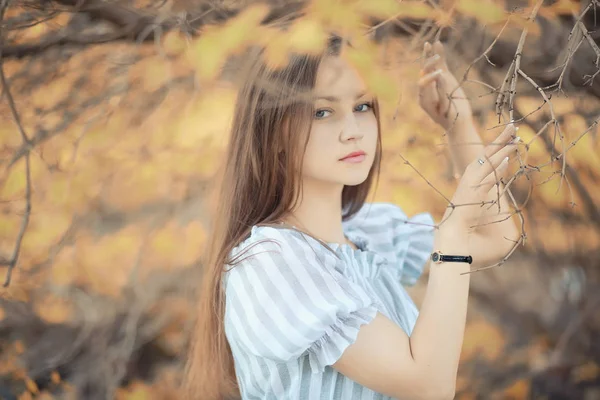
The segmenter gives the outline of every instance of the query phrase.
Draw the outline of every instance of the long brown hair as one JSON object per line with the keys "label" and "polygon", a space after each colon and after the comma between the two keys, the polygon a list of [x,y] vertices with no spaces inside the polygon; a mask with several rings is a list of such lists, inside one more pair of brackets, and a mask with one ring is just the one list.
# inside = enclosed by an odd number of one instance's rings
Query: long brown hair
{"label": "long brown hair", "polygon": [[[280,68],[270,68],[264,61],[262,50],[255,51],[252,64],[248,69],[238,95],[228,148],[219,185],[215,214],[211,222],[211,235],[203,268],[203,279],[200,287],[197,321],[191,340],[191,346],[184,378],[184,395],[186,399],[219,400],[239,397],[232,355],[225,334],[223,325],[225,302],[222,276],[226,266],[237,263],[230,256],[233,249],[249,235],[252,225],[276,223],[297,204],[301,190],[300,173],[314,111],[309,93],[314,87],[318,68],[323,57],[340,55],[344,42],[338,37],[331,37],[325,51],[320,56],[292,55],[288,65]],[[357,186],[345,186],[342,193],[343,218],[348,219],[362,207],[373,183],[378,178],[381,158],[381,140],[378,134],[377,149],[373,166],[366,180]],[[379,129],[379,108],[375,100],[374,109]]]}

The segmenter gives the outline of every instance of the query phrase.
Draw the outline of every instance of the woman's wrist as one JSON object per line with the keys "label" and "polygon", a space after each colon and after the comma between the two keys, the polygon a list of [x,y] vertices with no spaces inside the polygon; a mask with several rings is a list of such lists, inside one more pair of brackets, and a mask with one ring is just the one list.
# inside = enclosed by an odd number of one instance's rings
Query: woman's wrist
{"label": "woman's wrist", "polygon": [[433,251],[438,251],[448,255],[461,255],[468,256],[470,249],[469,243],[470,239],[470,235],[468,232],[468,228],[454,225],[447,225],[440,228],[436,233],[434,239],[434,247]]}

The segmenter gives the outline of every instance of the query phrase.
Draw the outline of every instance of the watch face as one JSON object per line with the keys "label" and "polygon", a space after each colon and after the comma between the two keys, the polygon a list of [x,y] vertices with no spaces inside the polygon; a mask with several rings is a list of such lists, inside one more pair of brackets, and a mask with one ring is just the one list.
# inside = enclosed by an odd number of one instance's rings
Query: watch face
{"label": "watch face", "polygon": [[439,253],[436,252],[432,254],[432,261],[436,262],[439,261]]}

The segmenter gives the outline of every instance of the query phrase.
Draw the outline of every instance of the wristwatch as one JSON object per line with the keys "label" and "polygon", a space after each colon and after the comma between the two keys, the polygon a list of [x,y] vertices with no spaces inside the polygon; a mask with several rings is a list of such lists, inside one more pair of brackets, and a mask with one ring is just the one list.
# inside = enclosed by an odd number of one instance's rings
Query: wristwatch
{"label": "wristwatch", "polygon": [[431,254],[431,261],[437,264],[445,262],[450,262],[465,263],[472,264],[472,256],[447,255],[442,254],[440,251],[436,251]]}

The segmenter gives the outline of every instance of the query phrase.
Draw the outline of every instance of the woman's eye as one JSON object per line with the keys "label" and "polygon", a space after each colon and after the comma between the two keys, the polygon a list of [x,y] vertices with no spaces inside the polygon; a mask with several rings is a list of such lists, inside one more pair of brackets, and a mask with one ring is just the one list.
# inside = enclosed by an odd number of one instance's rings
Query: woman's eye
{"label": "woman's eye", "polygon": [[370,110],[372,108],[372,104],[370,103],[364,103],[355,107],[355,111],[361,112],[365,112]]}
{"label": "woman's eye", "polygon": [[320,119],[324,118],[329,115],[330,111],[326,110],[317,110],[315,113],[315,117],[316,119]]}

